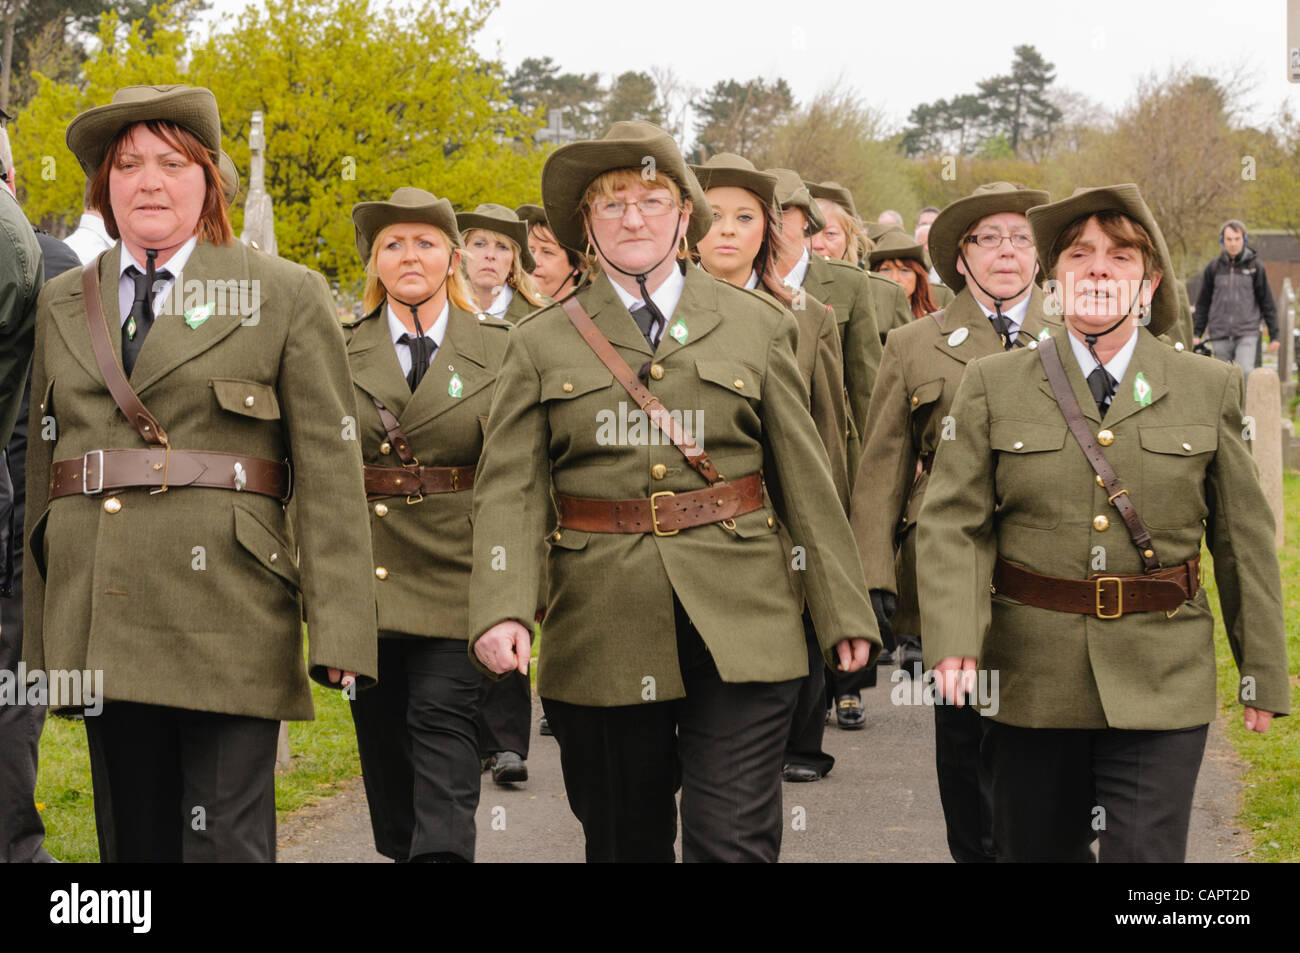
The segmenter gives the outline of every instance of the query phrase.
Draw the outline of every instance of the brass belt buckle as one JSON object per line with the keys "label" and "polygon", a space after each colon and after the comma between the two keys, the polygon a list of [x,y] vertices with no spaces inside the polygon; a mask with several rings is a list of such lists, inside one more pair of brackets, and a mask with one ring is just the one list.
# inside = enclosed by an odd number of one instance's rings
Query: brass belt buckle
{"label": "brass belt buckle", "polygon": [[[1116,576],[1105,576],[1095,579],[1095,614],[1098,619],[1115,619],[1123,616],[1123,598],[1122,579]],[[1106,582],[1115,582],[1117,589],[1117,600],[1118,604],[1117,611],[1112,614],[1104,614],[1102,607],[1102,584]]]}
{"label": "brass belt buckle", "polygon": [[651,494],[650,499],[653,532],[655,536],[665,537],[676,536],[681,530],[661,531],[657,515],[656,502],[658,498],[675,496],[675,491],[659,491]]}
{"label": "brass belt buckle", "polygon": [[422,489],[422,476],[420,472],[420,466],[418,458],[412,457],[411,462],[402,464],[402,468],[414,474],[416,481],[416,489],[415,493],[407,495],[406,502],[409,505],[416,504],[422,501],[424,497]]}

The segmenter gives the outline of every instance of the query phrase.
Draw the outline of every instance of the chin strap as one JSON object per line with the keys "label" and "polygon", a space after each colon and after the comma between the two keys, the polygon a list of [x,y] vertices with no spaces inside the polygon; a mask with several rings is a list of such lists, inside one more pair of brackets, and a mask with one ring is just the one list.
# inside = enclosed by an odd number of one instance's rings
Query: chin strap
{"label": "chin strap", "polygon": [[[1095,351],[1095,345],[1099,339],[1111,333],[1123,324],[1131,317],[1134,305],[1140,300],[1140,295],[1134,297],[1124,315],[1116,322],[1105,330],[1095,334],[1084,334],[1084,340],[1089,352],[1096,362],[1098,368],[1104,368],[1103,363]],[[1108,398],[1113,397],[1114,391],[1113,378],[1107,372],[1106,379],[1108,386]],[[1147,282],[1147,274],[1144,269],[1142,280],[1142,286]]]}
{"label": "chin strap", "polygon": [[966,270],[966,277],[971,281],[987,296],[993,300],[995,311],[995,315],[993,319],[994,327],[1003,340],[1004,350],[1011,350],[1013,343],[1009,330],[1010,326],[1009,319],[1002,313],[1002,306],[1005,301],[1017,298],[1030,288],[1033,284],[1038,272],[1038,266],[1036,262],[1033,274],[1030,279],[1021,289],[1010,295],[998,296],[989,291],[974,277],[973,271],[965,258],[963,250],[959,249],[959,256]]}
{"label": "chin strap", "polygon": [[641,273],[637,273],[625,270],[617,265],[604,254],[593,233],[591,237],[592,242],[604,261],[621,274],[634,278],[638,285],[645,309],[658,323],[661,335],[666,326],[666,318],[652,300],[646,284],[647,276],[656,269],[673,254],[676,250],[681,230],[681,221],[679,215],[672,242],[667,253],[651,266]]}
{"label": "chin strap", "polygon": [[390,299],[410,309],[414,321],[416,334],[419,336],[424,336],[424,331],[418,316],[418,308],[429,301],[441,291],[447,280],[450,274],[450,269],[437,287],[430,295],[418,302],[414,303],[407,302],[397,298],[391,294],[387,295]]}

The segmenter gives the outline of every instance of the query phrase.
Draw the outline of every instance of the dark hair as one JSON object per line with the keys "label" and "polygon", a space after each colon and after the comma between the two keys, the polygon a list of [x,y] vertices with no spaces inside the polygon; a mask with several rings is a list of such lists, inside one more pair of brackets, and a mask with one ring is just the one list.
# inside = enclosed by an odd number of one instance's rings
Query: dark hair
{"label": "dark hair", "polygon": [[1054,241],[1044,268],[1044,274],[1050,277],[1054,274],[1060,255],[1078,239],[1089,221],[1095,219],[1103,232],[1115,243],[1121,247],[1133,248],[1142,255],[1145,272],[1151,276],[1163,274],[1155,243],[1152,237],[1140,223],[1118,210],[1109,209],[1103,211],[1086,214],[1075,219],[1062,229]]}
{"label": "dark hair", "polygon": [[560,244],[547,224],[539,221],[533,221],[527,229],[530,236],[535,232],[540,240],[551,242],[559,246],[566,255],[570,268],[576,270],[586,267],[583,257],[576,251]]}
{"label": "dark hair", "polygon": [[233,239],[233,232],[226,211],[223,186],[217,162],[204,144],[190,131],[167,120],[148,120],[128,126],[120,131],[107,148],[104,159],[91,177],[89,188],[90,206],[102,216],[107,234],[115,240],[121,237],[111,204],[109,180],[111,171],[118,161],[133,130],[142,125],[203,169],[205,182],[205,196],[199,219],[199,234],[205,240],[218,245],[229,244]]}

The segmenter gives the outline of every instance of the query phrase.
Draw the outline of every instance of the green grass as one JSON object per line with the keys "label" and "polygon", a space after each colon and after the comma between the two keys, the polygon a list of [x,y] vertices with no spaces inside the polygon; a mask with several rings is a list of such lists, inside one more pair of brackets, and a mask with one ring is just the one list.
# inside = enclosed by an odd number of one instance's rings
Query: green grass
{"label": "green grass", "polygon": [[1244,855],[1256,861],[1300,862],[1300,677],[1295,673],[1300,672],[1300,473],[1284,473],[1285,543],[1279,554],[1286,622],[1288,663],[1291,685],[1291,716],[1273,720],[1268,732],[1262,735],[1245,729],[1242,723],[1242,705],[1237,701],[1238,675],[1218,612],[1218,594],[1212,578],[1212,561],[1206,555],[1203,575],[1216,617],[1216,650],[1218,663],[1220,704],[1228,735],[1247,768],[1242,780],[1246,786],[1239,822],[1253,835],[1255,847]]}

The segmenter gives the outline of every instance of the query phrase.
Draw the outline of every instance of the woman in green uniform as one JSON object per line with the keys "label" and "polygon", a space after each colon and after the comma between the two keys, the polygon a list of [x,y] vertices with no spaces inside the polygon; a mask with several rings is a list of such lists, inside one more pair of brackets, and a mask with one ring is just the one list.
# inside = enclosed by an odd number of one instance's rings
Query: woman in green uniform
{"label": "woman in green uniform", "polygon": [[464,266],[478,310],[513,324],[550,301],[538,291],[530,274],[536,264],[529,249],[526,225],[515,212],[501,205],[488,203],[477,206],[473,212],[463,212],[456,215],[464,250]]}

